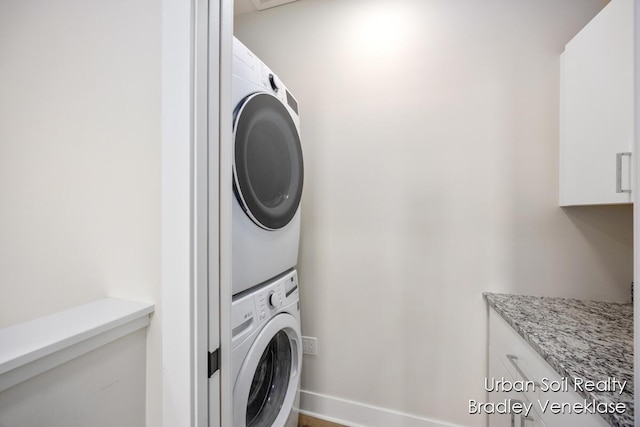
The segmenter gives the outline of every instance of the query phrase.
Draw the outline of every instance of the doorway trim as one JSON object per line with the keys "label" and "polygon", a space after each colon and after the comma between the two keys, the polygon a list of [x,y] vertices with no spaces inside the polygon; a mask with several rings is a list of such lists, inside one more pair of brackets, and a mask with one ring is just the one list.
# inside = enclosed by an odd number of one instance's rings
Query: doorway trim
{"label": "doorway trim", "polygon": [[[162,325],[162,370],[163,402],[162,417],[164,426],[195,427],[231,425],[231,387],[229,369],[230,332],[224,333],[230,325],[231,288],[230,283],[230,201],[224,202],[231,189],[229,173],[225,178],[225,141],[230,141],[230,128],[219,124],[231,117],[230,90],[233,0],[193,0],[189,2],[163,0],[162,77],[162,301],[159,305]],[[221,348],[221,369],[210,380],[208,376],[208,352],[212,346]]]}

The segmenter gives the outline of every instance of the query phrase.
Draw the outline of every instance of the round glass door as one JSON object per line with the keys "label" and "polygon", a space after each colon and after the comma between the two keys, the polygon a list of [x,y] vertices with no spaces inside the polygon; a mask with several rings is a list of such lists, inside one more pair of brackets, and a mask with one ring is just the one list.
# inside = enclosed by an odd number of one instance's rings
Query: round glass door
{"label": "round glass door", "polygon": [[287,393],[293,359],[288,335],[283,331],[279,331],[271,340],[264,351],[255,371],[250,388],[246,411],[246,427],[271,427],[281,410]]}
{"label": "round glass door", "polygon": [[300,203],[303,184],[303,164],[302,153],[298,131],[288,111],[276,97],[266,93],[259,93],[247,97],[237,113],[234,125],[234,190],[239,201],[246,213],[257,225],[269,230],[275,230],[286,226],[294,216]]}

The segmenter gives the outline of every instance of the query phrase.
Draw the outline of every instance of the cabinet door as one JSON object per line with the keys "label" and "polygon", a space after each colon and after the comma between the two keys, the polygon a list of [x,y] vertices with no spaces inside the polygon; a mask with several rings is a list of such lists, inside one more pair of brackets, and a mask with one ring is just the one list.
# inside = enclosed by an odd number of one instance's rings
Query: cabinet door
{"label": "cabinet door", "polygon": [[[489,364],[488,379],[524,380],[529,379],[540,383],[543,378],[558,382],[563,378],[541,357],[518,334],[495,310],[491,309],[489,313]],[[527,403],[534,403],[528,416],[521,414],[506,415],[494,414],[488,416],[490,427],[605,427],[609,424],[600,415],[563,413],[555,414],[550,410],[543,411],[542,406],[548,407],[545,402],[560,404],[568,403],[572,405],[584,401],[575,391],[571,390],[564,392],[543,391],[538,385],[534,391],[516,392],[487,392],[487,401],[496,403],[509,399],[517,400]],[[508,354],[517,355],[515,361],[509,361]]]}
{"label": "cabinet door", "polygon": [[528,417],[521,416],[519,426],[522,427],[547,427],[540,417],[537,413],[538,412],[531,411],[531,413]]}
{"label": "cabinet door", "polygon": [[[628,192],[617,193],[618,180],[623,190],[630,189],[632,164],[629,156],[623,156],[617,161],[617,153],[631,153],[633,141],[633,0],[612,0],[596,17],[567,44],[561,59],[560,166],[560,206],[579,205],[629,203],[633,200]],[[619,162],[622,176],[618,179],[617,166]]]}
{"label": "cabinet door", "polygon": [[[512,413],[508,414],[489,414],[489,427],[517,427],[524,426],[529,427],[538,426],[541,424],[534,424],[538,419],[537,415],[532,411],[526,419],[524,415]],[[489,352],[489,374],[488,378],[513,380],[507,370],[495,354],[495,353],[490,347]],[[508,400],[528,403],[526,397],[520,392],[512,391],[508,392],[504,391],[493,391],[488,393],[488,402],[494,403],[503,402]]]}

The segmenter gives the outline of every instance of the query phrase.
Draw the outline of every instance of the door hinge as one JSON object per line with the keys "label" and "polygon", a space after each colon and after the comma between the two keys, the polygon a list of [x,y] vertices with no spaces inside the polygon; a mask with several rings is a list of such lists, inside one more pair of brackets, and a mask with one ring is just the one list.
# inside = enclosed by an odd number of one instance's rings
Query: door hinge
{"label": "door hinge", "polygon": [[220,354],[219,349],[214,350],[216,351],[210,352],[209,351],[208,364],[208,377],[210,378],[220,367]]}

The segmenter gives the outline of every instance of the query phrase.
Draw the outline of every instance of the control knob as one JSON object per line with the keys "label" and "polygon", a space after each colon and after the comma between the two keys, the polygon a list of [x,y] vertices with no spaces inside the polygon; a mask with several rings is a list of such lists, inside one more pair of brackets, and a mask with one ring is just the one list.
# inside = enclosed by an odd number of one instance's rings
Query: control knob
{"label": "control knob", "polygon": [[282,304],[282,300],[277,292],[273,291],[272,290],[269,294],[267,299],[270,307],[275,308],[279,308]]}
{"label": "control knob", "polygon": [[269,76],[269,82],[272,89],[277,93],[279,89],[279,82],[277,81],[277,77],[270,73]]}

